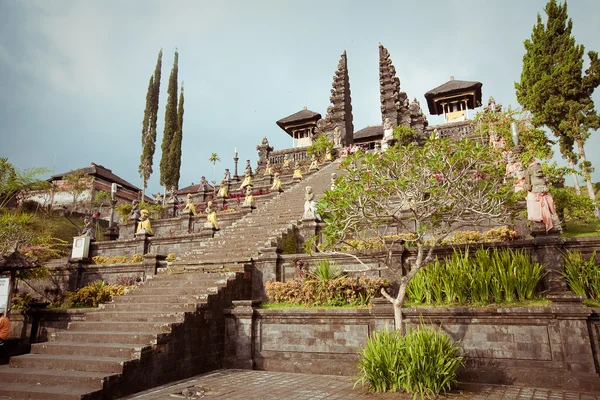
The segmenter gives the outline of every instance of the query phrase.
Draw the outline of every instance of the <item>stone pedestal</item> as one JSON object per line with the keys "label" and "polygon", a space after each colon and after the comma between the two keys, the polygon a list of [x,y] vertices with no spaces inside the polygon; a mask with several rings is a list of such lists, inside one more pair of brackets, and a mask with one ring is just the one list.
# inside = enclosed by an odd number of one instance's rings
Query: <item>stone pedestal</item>
{"label": "stone pedestal", "polygon": [[137,246],[136,247],[136,253],[141,254],[146,254],[150,251],[148,251],[150,243],[149,239],[154,235],[147,233],[137,233],[136,232],[135,237],[139,242]]}
{"label": "stone pedestal", "polygon": [[119,231],[119,239],[123,240],[127,240],[135,238],[135,233],[137,225],[137,221],[133,220],[129,220],[121,224]]}
{"label": "stone pedestal", "polygon": [[[301,237],[301,248],[303,248],[305,243],[313,236],[318,233],[318,221],[314,218],[310,219],[302,219],[302,222],[299,228],[299,233]],[[316,251],[317,241],[313,245],[312,251]]]}
{"label": "stone pedestal", "polygon": [[210,193],[209,191],[204,189],[199,191],[201,201],[204,202],[206,202],[208,198]]}

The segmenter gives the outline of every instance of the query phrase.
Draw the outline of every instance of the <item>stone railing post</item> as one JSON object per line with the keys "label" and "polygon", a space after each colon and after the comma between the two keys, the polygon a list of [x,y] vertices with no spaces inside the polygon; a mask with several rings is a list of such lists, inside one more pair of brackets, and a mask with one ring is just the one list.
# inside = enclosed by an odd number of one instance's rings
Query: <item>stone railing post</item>
{"label": "stone railing post", "polygon": [[233,308],[224,311],[226,319],[225,354],[224,355],[224,368],[233,369],[253,369],[253,346],[255,339],[254,317],[255,313],[255,309],[259,303],[248,300],[232,301]]}
{"label": "stone railing post", "polygon": [[281,281],[281,279],[278,267],[281,250],[274,246],[273,247],[259,248],[260,255],[254,262],[254,270],[252,274],[252,300],[267,300],[265,285],[267,281]]}
{"label": "stone railing post", "polygon": [[134,220],[129,220],[119,225],[119,239],[124,240],[126,240],[134,238],[135,236],[136,221]]}
{"label": "stone railing post", "polygon": [[186,232],[188,233],[192,232],[193,220],[193,215],[189,209],[188,210],[184,210],[181,212],[179,217],[180,221],[180,228],[182,232]]}
{"label": "stone railing post", "polygon": [[563,247],[564,239],[555,233],[550,235],[543,235],[535,236],[534,241],[534,250],[537,261],[545,266],[546,273],[543,279],[544,287],[548,296],[552,296],[555,300],[557,295],[572,295],[567,288],[566,282],[562,274],[562,254],[561,250]]}

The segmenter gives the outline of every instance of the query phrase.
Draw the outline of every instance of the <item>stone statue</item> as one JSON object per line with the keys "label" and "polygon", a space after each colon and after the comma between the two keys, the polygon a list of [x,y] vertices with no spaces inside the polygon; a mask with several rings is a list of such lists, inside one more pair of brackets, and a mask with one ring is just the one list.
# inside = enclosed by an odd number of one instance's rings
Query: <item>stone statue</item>
{"label": "stone statue", "polygon": [[251,167],[251,163],[250,160],[246,160],[245,175],[247,171],[250,175],[253,175],[253,171]]}
{"label": "stone statue", "polygon": [[187,201],[185,206],[183,209],[183,211],[189,210],[189,211],[192,215],[196,216],[197,214],[194,202],[192,197],[193,197],[191,193],[190,192],[187,196]]}
{"label": "stone statue", "polygon": [[292,179],[303,180],[302,170],[298,161],[296,161],[294,167],[294,171]]}
{"label": "stone statue", "polygon": [[208,182],[205,177],[206,176],[202,176],[200,182],[198,190],[199,192],[208,191]]}
{"label": "stone statue", "polygon": [[205,210],[205,212],[207,215],[207,219],[205,224],[204,225],[205,228],[211,228],[215,230],[219,230],[217,216],[216,210],[213,209],[213,205],[212,201],[208,201],[207,206]]}
{"label": "stone statue", "polygon": [[129,214],[128,220],[133,220],[137,221],[141,219],[141,217],[139,205],[139,201],[137,200],[133,200],[132,203],[132,208]]}
{"label": "stone statue", "polygon": [[383,126],[384,132],[389,130],[393,130],[393,125],[390,119],[391,118],[385,118],[385,120]]}
{"label": "stone statue", "polygon": [[506,139],[494,131],[490,131],[490,136],[489,138],[490,144],[494,150],[500,150],[506,147],[507,143],[506,144]]}
{"label": "stone statue", "polygon": [[342,147],[342,137],[341,128],[338,126],[337,125],[334,129],[333,139],[334,143],[334,148],[338,148]]}
{"label": "stone statue", "polygon": [[255,203],[255,201],[252,192],[252,186],[247,186],[246,189],[245,197],[242,207],[249,207],[253,208]]}
{"label": "stone statue", "polygon": [[252,185],[252,179],[251,170],[247,170],[249,169],[247,167],[244,174],[244,179],[240,187],[240,191],[242,191],[247,187]]}
{"label": "stone statue", "polygon": [[259,168],[260,168],[266,164],[269,157],[270,152],[273,151],[273,147],[270,146],[268,141],[266,137],[263,137],[261,144],[256,146],[256,150],[258,151],[258,159],[257,163]]}
{"label": "stone statue", "polygon": [[[537,161],[533,161],[526,170],[524,188],[528,191],[527,196],[527,208],[528,220],[535,223],[543,223],[545,227],[545,232],[547,233],[554,228],[559,231],[561,230],[559,221],[555,211],[553,199],[546,184],[546,178],[542,170],[541,166]],[[531,225],[533,235],[536,230],[534,224]]]}
{"label": "stone statue", "polygon": [[336,173],[332,173],[331,176],[331,190],[334,190],[335,188],[335,180],[337,179],[337,175]]}
{"label": "stone statue", "polygon": [[225,179],[221,179],[218,193],[218,197],[223,198],[227,198],[228,196],[228,184]]}
{"label": "stone statue", "polygon": [[169,196],[169,202],[171,202],[175,205],[179,205],[181,203],[176,195],[176,190],[174,186],[173,186],[170,191]]}
{"label": "stone statue", "polygon": [[313,190],[311,186],[306,186],[305,191],[305,196],[304,213],[302,219],[305,220],[311,220],[318,219],[318,217],[315,213],[316,209],[316,202],[314,199],[314,194]]}
{"label": "stone statue", "polygon": [[281,168],[290,168],[291,164],[291,162],[288,154],[284,154],[283,167]]}
{"label": "stone statue", "polygon": [[229,169],[225,169],[224,177],[223,179],[228,185],[231,181],[231,177]]}
{"label": "stone statue", "polygon": [[137,228],[136,234],[144,234],[151,235],[153,234],[148,210],[144,209],[140,211],[141,218],[140,216],[140,221]]}
{"label": "stone statue", "polygon": [[155,194],[153,194],[154,202],[156,204],[162,204],[163,202],[163,195],[159,192]]}
{"label": "stone statue", "polygon": [[439,130],[438,132],[437,128],[434,128],[433,133],[433,135],[435,139],[439,139],[441,138],[440,135]]}
{"label": "stone statue", "polygon": [[327,147],[325,153],[325,161],[327,162],[331,162],[333,160],[332,151],[329,147]]}
{"label": "stone statue", "polygon": [[421,109],[420,104],[416,98],[416,96],[411,103],[409,107],[409,109],[412,117],[413,116],[419,116],[422,114],[422,110]]}
{"label": "stone statue", "polygon": [[280,192],[282,191],[282,183],[280,179],[280,175],[279,173],[275,173],[273,183],[270,189],[271,191]]}
{"label": "stone statue", "polygon": [[93,222],[94,224],[94,219],[93,217],[85,216],[84,219],[84,227],[80,234],[83,236],[88,236],[90,237],[90,241],[94,241],[96,240],[94,227]]}
{"label": "stone statue", "polygon": [[265,170],[264,172],[264,176],[269,176],[269,177],[273,175],[273,172],[272,167],[269,159],[268,161],[267,159],[266,164]]}
{"label": "stone statue", "polygon": [[507,154],[508,160],[506,167],[506,177],[514,179],[514,192],[525,191],[525,170],[522,164],[519,160],[518,155],[511,151]]}
{"label": "stone statue", "polygon": [[311,158],[311,163],[309,167],[309,171],[315,171],[319,170],[318,162],[316,156],[313,154]]}

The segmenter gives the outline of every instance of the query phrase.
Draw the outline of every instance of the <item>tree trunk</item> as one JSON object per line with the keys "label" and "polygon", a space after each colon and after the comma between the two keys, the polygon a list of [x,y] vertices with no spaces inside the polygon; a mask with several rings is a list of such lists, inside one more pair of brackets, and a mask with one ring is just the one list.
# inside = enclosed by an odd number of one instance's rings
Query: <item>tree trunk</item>
{"label": "tree trunk", "polygon": [[147,185],[146,180],[147,179],[143,179],[142,192],[142,202],[145,198],[145,190]]}
{"label": "tree trunk", "polygon": [[[589,198],[595,203],[596,199],[591,179],[591,175],[585,166],[583,169],[584,179],[586,183]],[[579,152],[579,157],[582,162],[582,165],[586,165],[587,161],[583,141],[577,139],[577,143]],[[600,210],[596,204],[594,208],[594,213],[595,217],[600,219]]]}
{"label": "tree trunk", "polygon": [[[571,173],[572,177],[576,192],[579,196],[581,193],[581,191],[577,175],[575,172],[573,172]],[[574,170],[575,170],[575,166],[573,162],[570,159],[569,162],[569,167]]]}
{"label": "tree trunk", "polygon": [[394,312],[395,326],[396,330],[400,331],[401,335],[404,335],[405,331],[403,321],[403,317],[402,310],[403,304],[405,297],[408,284],[408,279],[402,279],[400,285],[398,294],[396,298],[393,303],[394,308]]}

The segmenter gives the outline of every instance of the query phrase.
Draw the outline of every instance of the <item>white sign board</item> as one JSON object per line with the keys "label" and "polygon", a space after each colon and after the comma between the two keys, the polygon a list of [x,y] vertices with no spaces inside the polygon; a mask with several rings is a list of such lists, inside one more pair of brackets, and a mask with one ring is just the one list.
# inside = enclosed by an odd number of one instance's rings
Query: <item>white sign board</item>
{"label": "white sign board", "polygon": [[10,283],[10,277],[0,276],[0,309],[4,310],[5,314],[7,309],[7,305]]}

